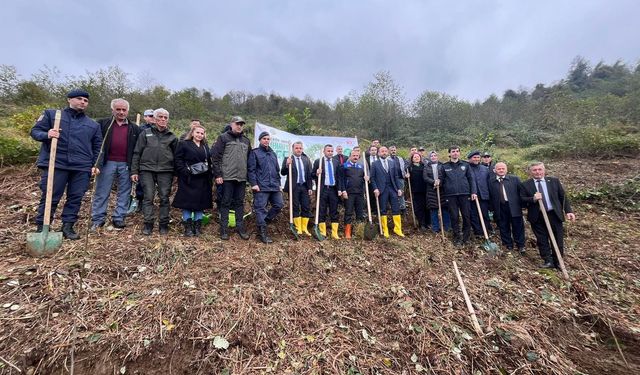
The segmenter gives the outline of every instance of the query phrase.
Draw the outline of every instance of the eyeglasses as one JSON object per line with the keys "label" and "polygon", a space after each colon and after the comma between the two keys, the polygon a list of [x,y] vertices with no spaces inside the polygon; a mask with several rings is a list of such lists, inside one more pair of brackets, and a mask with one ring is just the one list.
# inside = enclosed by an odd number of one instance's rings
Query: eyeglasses
{"label": "eyeglasses", "polygon": [[144,115],[144,117],[153,117],[153,115]]}
{"label": "eyeglasses", "polygon": [[235,124],[243,126],[246,124],[243,122],[235,122]]}

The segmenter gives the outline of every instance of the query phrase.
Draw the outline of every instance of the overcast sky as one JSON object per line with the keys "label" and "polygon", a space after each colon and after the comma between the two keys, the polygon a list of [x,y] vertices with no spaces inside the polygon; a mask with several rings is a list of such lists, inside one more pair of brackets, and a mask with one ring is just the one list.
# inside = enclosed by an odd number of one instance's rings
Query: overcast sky
{"label": "overcast sky", "polygon": [[332,102],[354,90],[361,91],[377,71],[387,70],[412,100],[425,90],[439,91],[470,100],[481,100],[493,93],[500,95],[507,89],[531,88],[537,83],[551,84],[565,77],[572,60],[579,54],[595,64],[602,60],[612,65],[618,58],[634,67],[640,58],[640,0],[619,1],[545,1],[429,1],[425,0],[369,1],[343,0],[252,1],[140,0],[65,1],[61,0],[6,0],[2,6],[0,64],[14,65],[25,79],[45,65],[58,67],[65,75],[77,75],[114,65],[129,73],[132,82],[160,83],[174,90],[189,87],[208,89],[219,95],[234,90],[311,97]]}

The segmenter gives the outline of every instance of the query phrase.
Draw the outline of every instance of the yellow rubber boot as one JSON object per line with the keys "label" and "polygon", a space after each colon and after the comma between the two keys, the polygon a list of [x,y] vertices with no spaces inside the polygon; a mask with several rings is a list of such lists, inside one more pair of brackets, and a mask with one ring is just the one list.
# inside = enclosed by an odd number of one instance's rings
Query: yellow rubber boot
{"label": "yellow rubber boot", "polygon": [[381,214],[380,219],[382,226],[383,231],[383,235],[385,238],[389,238],[389,232],[387,220],[387,216],[386,215],[382,215]]}
{"label": "yellow rubber boot", "polygon": [[393,215],[393,219],[394,227],[393,232],[397,235],[401,237],[405,237],[402,231],[401,216],[399,215]]}
{"label": "yellow rubber boot", "polygon": [[308,236],[311,236],[311,234],[308,230],[309,217],[302,217],[301,220],[301,227],[302,233],[303,233]]}
{"label": "yellow rubber boot", "polygon": [[341,239],[338,234],[339,227],[339,223],[331,223],[331,235],[332,239],[337,239],[335,240]]}
{"label": "yellow rubber boot", "polygon": [[346,224],[345,227],[345,237],[346,239],[350,239],[352,238],[351,234],[352,230],[352,224]]}
{"label": "yellow rubber boot", "polygon": [[319,223],[318,225],[320,232],[321,235],[325,237],[326,237],[326,223]]}
{"label": "yellow rubber boot", "polygon": [[293,220],[293,222],[297,232],[297,234],[302,234],[301,221],[301,217],[294,217]]}

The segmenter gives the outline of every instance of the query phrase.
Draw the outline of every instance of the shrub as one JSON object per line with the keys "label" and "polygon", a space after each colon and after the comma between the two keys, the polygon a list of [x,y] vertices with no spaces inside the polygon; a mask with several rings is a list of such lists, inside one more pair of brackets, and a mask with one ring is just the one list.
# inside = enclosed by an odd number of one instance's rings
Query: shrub
{"label": "shrub", "polygon": [[13,164],[31,162],[37,154],[39,149],[38,144],[34,142],[30,142],[19,139],[1,136],[0,139],[0,166],[4,166],[6,164]]}

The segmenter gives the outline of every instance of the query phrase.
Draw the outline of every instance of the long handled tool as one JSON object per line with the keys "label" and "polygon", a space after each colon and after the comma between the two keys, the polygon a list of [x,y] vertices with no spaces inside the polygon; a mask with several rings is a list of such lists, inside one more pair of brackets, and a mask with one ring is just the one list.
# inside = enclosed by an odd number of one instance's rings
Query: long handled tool
{"label": "long handled tool", "polygon": [[292,166],[293,162],[292,157],[293,152],[292,150],[292,146],[293,145],[289,144],[290,152],[289,158],[290,162],[288,166],[288,177],[289,182],[288,186],[289,194],[289,227],[294,236],[295,239],[298,240],[298,231],[295,226],[293,218],[293,181]]}
{"label": "long handled tool", "polygon": [[[49,160],[44,214],[42,232],[36,233],[27,233],[27,250],[33,256],[39,257],[52,254],[62,246],[62,233],[50,231],[50,225],[53,187],[54,181],[54,172],[58,138],[53,137],[51,140]],[[53,129],[58,131],[60,127],[61,117],[61,110],[56,110]]]}
{"label": "long handled tool", "polygon": [[442,209],[440,194],[440,187],[438,184],[436,187],[437,198],[438,208],[438,216],[440,223],[440,230],[442,237],[443,241],[446,241],[445,234],[445,228],[443,220]]}
{"label": "long handled tool", "polygon": [[411,203],[411,209],[412,217],[414,228],[416,228],[418,227],[415,214],[413,197],[412,196],[411,183],[410,168],[412,167],[409,167],[409,177],[407,178],[409,191],[409,196]]}
{"label": "long handled tool", "polygon": [[542,212],[545,223],[555,252],[558,259],[559,265],[564,278],[569,281],[569,276],[564,263],[563,258],[561,254],[554,234],[545,208],[542,199],[538,201],[541,213]]}
{"label": "long handled tool", "polygon": [[474,309],[467,292],[466,288],[455,261],[453,261],[454,270],[460,286],[470,317],[473,326],[478,336],[482,336],[483,332],[480,326]]}
{"label": "long handled tool", "polygon": [[492,255],[495,255],[499,249],[496,243],[490,241],[488,235],[484,221],[484,217],[483,216],[478,198],[475,199],[476,206],[478,213],[480,222],[482,227],[485,240],[482,246],[486,251]]}
{"label": "long handled tool", "polygon": [[[368,218],[368,223],[365,225],[363,237],[367,240],[374,240],[378,234],[378,230],[376,230],[375,226],[372,221],[371,204],[370,200],[369,183],[368,181],[365,181],[365,189],[366,199]],[[366,176],[368,180],[368,169],[366,161],[367,160],[363,160],[365,178]]]}
{"label": "long handled tool", "polygon": [[322,172],[324,161],[324,156],[319,161],[319,170],[321,174],[317,175],[316,204],[315,220],[314,229],[314,234],[315,238],[319,241],[323,241],[325,238],[320,231],[319,226],[319,209],[321,196],[322,176]]}
{"label": "long handled tool", "polygon": [[[375,196],[376,200],[376,205],[378,217],[379,231],[380,235],[384,235],[383,231],[380,206],[378,196]],[[386,207],[385,208],[386,210]]]}

